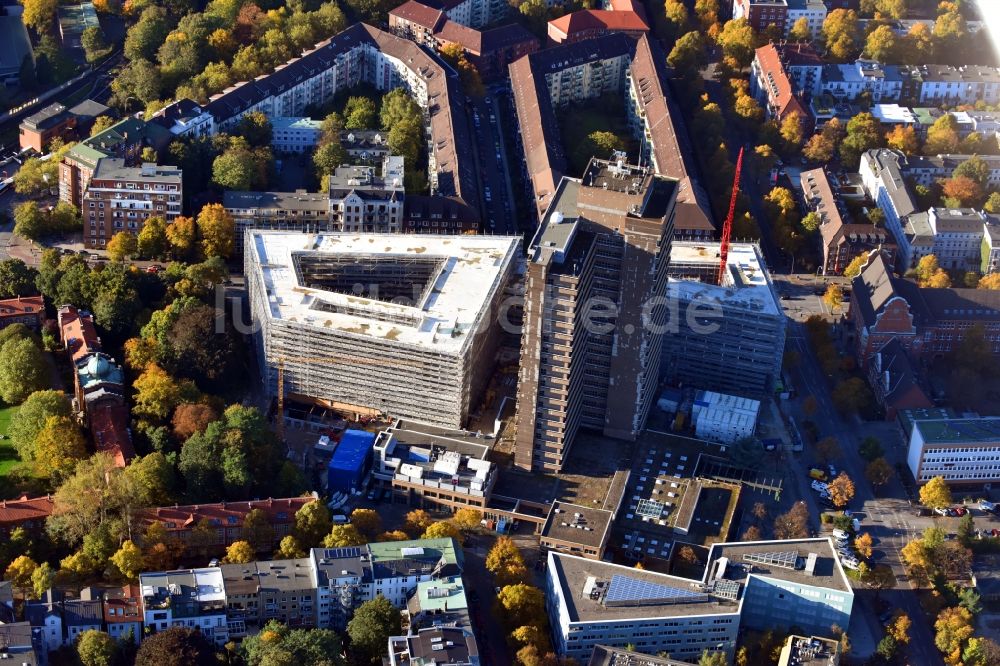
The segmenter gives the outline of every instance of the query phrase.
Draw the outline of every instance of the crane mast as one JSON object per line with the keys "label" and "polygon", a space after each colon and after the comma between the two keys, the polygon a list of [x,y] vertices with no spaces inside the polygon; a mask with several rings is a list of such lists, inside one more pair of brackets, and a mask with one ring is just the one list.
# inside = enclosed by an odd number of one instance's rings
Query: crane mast
{"label": "crane mast", "polygon": [[738,156],[735,171],[731,197],[728,213],[725,219],[721,237],[720,254],[720,265],[717,277],[717,282],[721,287],[726,268],[733,222],[735,213],[741,173],[744,150],[741,146]]}

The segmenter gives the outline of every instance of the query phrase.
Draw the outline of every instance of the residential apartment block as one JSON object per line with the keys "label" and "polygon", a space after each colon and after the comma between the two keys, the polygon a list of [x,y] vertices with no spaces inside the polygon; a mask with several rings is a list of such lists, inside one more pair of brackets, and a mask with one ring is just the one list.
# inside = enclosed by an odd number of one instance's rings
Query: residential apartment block
{"label": "residential apartment block", "polygon": [[272,127],[272,137],[271,146],[275,152],[282,154],[298,154],[312,150],[318,144],[321,133],[322,122],[306,117],[278,117],[270,119]]}
{"label": "residential apartment block", "polygon": [[808,73],[811,69],[811,65],[799,69],[799,76],[794,79],[790,76],[784,49],[780,50],[772,43],[756,49],[751,69],[750,92],[764,108],[766,116],[780,122],[793,114],[797,114],[806,134],[810,134],[814,120],[802,97],[805,91],[801,86],[800,76],[808,79]]}
{"label": "residential apartment block", "polygon": [[247,112],[260,111],[270,118],[302,117],[306,105],[327,103],[339,92],[366,82],[383,92],[402,87],[424,110],[428,137],[428,176],[431,193],[439,196],[456,197],[476,208],[479,200],[478,177],[470,152],[464,149],[473,140],[458,79],[440,59],[414,42],[359,22],[291,60],[271,73],[237,85],[216,96],[204,107],[187,100],[179,100],[157,113],[154,119],[176,135],[209,136],[232,128]]}
{"label": "residential apartment block", "polygon": [[477,666],[481,663],[477,643],[473,632],[467,627],[449,627],[444,626],[423,628],[407,636],[395,636],[389,638],[388,666],[419,666],[429,663],[442,663],[451,666]]}
{"label": "residential apartment block", "polygon": [[1000,68],[976,65],[951,66],[947,65],[924,64],[902,67],[903,76],[902,99],[908,100],[921,104],[939,105],[944,104],[974,104],[980,101],[993,106],[1000,100]]}
{"label": "residential apartment block", "polygon": [[331,217],[329,193],[308,192],[302,189],[290,192],[224,191],[223,196],[223,207],[233,217],[235,225],[235,251],[238,256],[242,254],[247,229],[276,230],[287,230],[314,233],[338,230]]}
{"label": "residential apartment block", "polygon": [[100,158],[97,163],[83,197],[81,209],[84,223],[84,237],[86,248],[103,248],[114,235],[124,231],[138,236],[146,220],[152,217],[161,217],[169,223],[181,214],[183,186],[181,170],[172,166],[158,166],[152,163],[145,163],[140,167],[128,167],[122,158]]}
{"label": "residential apartment block", "polygon": [[620,10],[612,9],[585,9],[569,13],[549,21],[547,31],[549,46],[580,41],[617,32],[623,33],[637,39],[650,31],[642,3],[629,0],[623,4],[628,7]]}
{"label": "residential apartment block", "polygon": [[145,627],[155,631],[162,631],[172,627],[182,627],[197,628],[207,639],[220,647],[230,640],[227,614],[226,597],[223,574],[217,566],[205,568],[164,572],[142,573],[139,577],[139,584],[142,596],[143,622]]}
{"label": "residential apartment block", "polygon": [[[59,199],[82,209],[84,196],[93,174],[101,160],[105,158],[118,158],[124,161],[123,167],[139,167],[143,149],[149,147],[159,152],[166,148],[173,136],[169,130],[154,122],[147,122],[129,116],[107,129],[72,146],[62,159],[59,168]],[[91,234],[85,233],[85,239],[89,239]]]}
{"label": "residential apartment block", "polygon": [[953,485],[973,485],[980,486],[1000,481],[1000,418],[953,418],[953,419],[914,420],[908,444],[907,463],[917,483],[922,484],[937,476],[943,477],[946,482]]}
{"label": "residential apartment block", "polygon": [[642,163],[651,163],[657,174],[678,180],[676,235],[687,238],[712,238],[715,233],[708,197],[701,186],[693,177],[689,160],[693,152],[679,113],[666,92],[665,59],[655,41],[643,36],[637,41],[620,34],[610,35],[555,47],[520,59],[510,66],[511,84],[519,128],[518,138],[523,160],[522,168],[537,218],[542,220],[564,175],[568,175],[566,157],[561,141],[556,109],[570,104],[581,103],[606,93],[622,93],[625,97],[632,131],[642,146]]}
{"label": "residential apartment block", "polygon": [[719,244],[713,243],[674,242],[670,256],[669,279],[666,292],[670,310],[662,343],[661,376],[674,385],[681,383],[703,389],[756,397],[768,395],[780,377],[785,338],[785,317],[759,248],[755,245],[735,243],[730,246],[726,268],[720,286],[716,283],[719,264]]}
{"label": "residential apartment block", "polygon": [[20,296],[13,298],[0,300],[0,329],[13,324],[20,323],[35,331],[39,330],[45,317],[44,299],[40,296]]}
{"label": "residential apartment block", "polygon": [[788,20],[789,0],[733,0],[732,7],[732,19],[746,19],[755,32],[762,33],[771,26],[775,26],[776,30],[782,35],[786,34]]}
{"label": "residential apartment block", "polygon": [[916,362],[929,362],[950,353],[973,325],[983,325],[994,354],[1000,355],[1000,292],[966,288],[935,289],[918,287],[915,282],[894,276],[882,256],[876,253],[852,282],[851,301],[848,318],[852,323],[857,360],[860,366],[867,367],[873,354],[893,340],[898,340]]}
{"label": "residential apartment block", "polygon": [[900,67],[895,65],[885,65],[873,60],[859,59],[853,63],[825,65],[823,69],[822,91],[832,95],[839,100],[855,100],[864,93],[869,94],[873,102],[892,102],[904,99],[904,75]]}
{"label": "residential apartment block", "polygon": [[272,395],[276,389],[278,365],[284,364],[284,391],[305,400],[316,400],[363,414],[378,413],[459,429],[475,409],[489,379],[501,328],[495,315],[519,263],[519,238],[492,236],[421,236],[419,241],[402,234],[333,233],[312,235],[252,230],[247,232],[245,266],[262,382]]}
{"label": "residential apartment block", "polygon": [[403,184],[404,170],[404,158],[397,156],[386,156],[383,161],[380,174],[371,166],[340,166],[329,177],[329,202],[331,221],[335,230],[349,232],[383,233],[388,232],[400,232],[402,228],[405,192]]}
{"label": "residential apartment block", "polygon": [[652,572],[553,552],[548,553],[545,586],[546,605],[553,627],[555,652],[585,662],[599,645],[633,649],[647,653],[667,652],[673,657],[696,662],[705,650],[721,650],[732,656],[740,629],[772,629],[796,626],[815,633],[828,633],[832,625],[847,626],[853,607],[854,593],[829,538],[795,540],[722,543],[711,546],[701,577],[689,578]]}
{"label": "residential apartment block", "polygon": [[110,108],[92,100],[85,100],[79,104],[69,109],[62,104],[54,103],[27,117],[19,124],[19,144],[22,151],[29,149],[41,154],[45,152],[52,140],[56,138],[69,139],[75,137],[87,137],[97,116],[114,116]]}
{"label": "residential apartment block", "polygon": [[925,212],[915,213],[908,217],[901,240],[900,253],[903,266],[914,267],[922,257],[933,253],[941,267],[954,270],[977,271],[982,263],[982,248],[987,215],[972,208],[948,209],[933,207]]}
{"label": "residential apartment block", "polygon": [[807,21],[812,39],[820,39],[822,27],[828,13],[828,9],[824,0],[787,0],[787,9],[784,34],[786,38],[796,23],[803,18]]}
{"label": "residential apartment block", "polygon": [[678,187],[677,181],[654,174],[651,169],[629,165],[621,155],[615,162],[593,159],[581,179],[563,178],[530,245],[526,280],[516,420],[515,465],[524,469],[560,470],[565,461],[579,428],[597,429],[609,437],[630,440],[641,430],[656,394],[665,314],[652,299],[665,293]]}
{"label": "residential apartment block", "polygon": [[276,620],[289,627],[317,627],[318,593],[311,558],[303,558],[220,565],[227,610],[227,624],[231,638],[247,635],[247,626],[257,630],[271,620]]}
{"label": "residential apartment block", "polygon": [[806,208],[820,216],[820,233],[823,255],[821,270],[824,275],[840,275],[849,263],[862,253],[866,253],[881,248],[889,252],[888,245],[892,240],[885,230],[869,222],[859,223],[849,221],[849,213],[841,207],[839,197],[835,194],[828,174],[824,168],[801,171],[800,176],[800,183]]}

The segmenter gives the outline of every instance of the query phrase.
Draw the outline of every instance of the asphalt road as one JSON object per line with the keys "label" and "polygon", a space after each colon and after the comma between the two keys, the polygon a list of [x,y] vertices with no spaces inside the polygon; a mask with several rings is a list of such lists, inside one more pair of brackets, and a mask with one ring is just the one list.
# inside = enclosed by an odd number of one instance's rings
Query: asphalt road
{"label": "asphalt road", "polygon": [[503,130],[495,92],[490,91],[485,98],[472,99],[469,111],[475,139],[474,152],[480,179],[483,228],[486,233],[517,235],[518,231],[508,169],[508,164],[505,145],[502,134]]}

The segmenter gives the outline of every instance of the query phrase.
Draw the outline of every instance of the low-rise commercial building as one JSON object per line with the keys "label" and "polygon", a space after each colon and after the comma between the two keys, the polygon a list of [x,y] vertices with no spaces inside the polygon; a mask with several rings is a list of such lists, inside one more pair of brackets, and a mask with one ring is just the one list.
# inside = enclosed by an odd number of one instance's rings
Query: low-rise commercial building
{"label": "low-rise commercial building", "polygon": [[540,545],[543,551],[556,551],[596,560],[602,559],[609,539],[611,525],[618,508],[613,506],[614,510],[583,506],[560,502],[555,502],[542,528],[540,539]]}
{"label": "low-rise commercial building", "polygon": [[271,119],[272,131],[272,138],[271,145],[274,151],[281,153],[298,154],[312,150],[318,143],[321,133],[322,122],[306,117],[277,117]]}
{"label": "low-rise commercial building", "polygon": [[785,338],[785,317],[759,248],[754,245],[737,243],[731,244],[721,286],[717,283],[720,257],[718,244],[701,244],[690,242],[675,242],[671,251],[670,274],[666,292],[670,310],[663,341],[662,377],[674,385],[683,384],[703,389],[756,397],[769,394],[780,377]]}
{"label": "low-rise commercial building", "polygon": [[935,477],[943,477],[946,482],[953,485],[985,485],[1000,481],[1000,417],[914,420],[908,445],[907,462],[917,484],[923,484]]}
{"label": "low-rise commercial building", "polygon": [[51,104],[24,119],[19,126],[19,144],[22,151],[30,149],[38,153],[43,153],[54,138],[68,139],[74,137],[86,137],[98,115],[114,117],[114,113],[108,106],[88,99],[70,109],[59,103]]}

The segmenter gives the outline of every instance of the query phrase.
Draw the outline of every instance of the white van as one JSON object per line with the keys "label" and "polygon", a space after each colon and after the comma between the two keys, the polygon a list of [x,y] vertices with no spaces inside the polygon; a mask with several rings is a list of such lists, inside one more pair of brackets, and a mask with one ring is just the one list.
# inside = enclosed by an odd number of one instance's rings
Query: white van
{"label": "white van", "polygon": [[849,538],[850,535],[846,532],[842,530],[835,528],[832,532],[833,538],[840,540]]}

